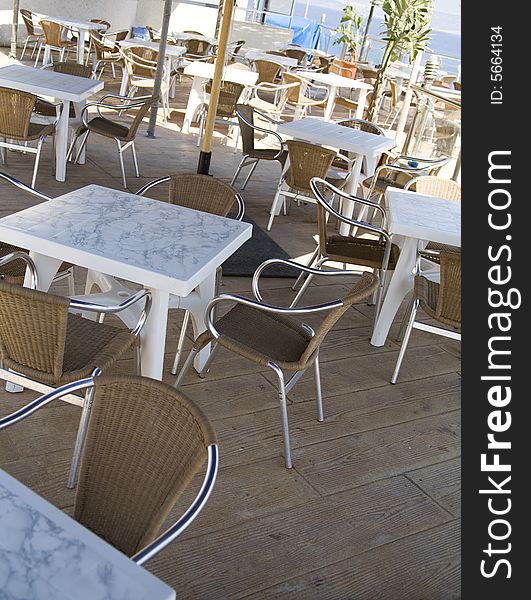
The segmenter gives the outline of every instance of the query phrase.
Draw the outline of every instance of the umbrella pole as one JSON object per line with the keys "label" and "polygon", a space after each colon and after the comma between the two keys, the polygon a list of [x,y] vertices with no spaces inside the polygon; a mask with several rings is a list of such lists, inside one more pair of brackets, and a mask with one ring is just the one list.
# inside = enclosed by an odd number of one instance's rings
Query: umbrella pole
{"label": "umbrella pole", "polygon": [[16,59],[17,51],[18,22],[18,17],[20,0],[13,0],[13,17],[12,21],[11,44],[9,57]]}
{"label": "umbrella pole", "polygon": [[222,76],[231,26],[234,0],[223,0],[223,12],[220,29],[217,53],[212,81],[211,91],[208,109],[199,158],[197,172],[201,174],[209,174],[209,169],[211,158],[211,145],[217,111],[219,96],[222,80]]}
{"label": "umbrella pole", "polygon": [[[157,64],[153,89],[153,95],[160,97],[160,93],[165,60],[166,58],[166,49],[168,32],[172,6],[172,0],[165,0],[161,32],[161,38],[159,44],[159,48]],[[149,123],[147,133],[148,137],[154,138],[158,108],[158,102],[154,102],[151,109]],[[169,95],[169,90],[166,91]]]}

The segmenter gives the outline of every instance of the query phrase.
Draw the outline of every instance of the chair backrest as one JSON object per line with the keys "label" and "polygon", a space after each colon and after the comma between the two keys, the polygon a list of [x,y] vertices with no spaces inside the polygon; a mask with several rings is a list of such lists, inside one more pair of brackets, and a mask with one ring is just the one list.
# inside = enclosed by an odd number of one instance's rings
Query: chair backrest
{"label": "chair backrest", "polygon": [[142,99],[132,97],[131,103],[135,102],[143,102],[140,106],[136,108],[136,112],[129,128],[127,138],[127,142],[135,138],[138,129],[144,118],[154,103],[158,101],[158,96],[153,96]]}
{"label": "chair backrest", "polygon": [[411,180],[405,185],[405,189],[411,189],[419,193],[430,195],[457,201],[461,201],[461,188],[460,184],[453,180],[431,175],[417,177]]}
{"label": "chair backrest", "polygon": [[307,54],[305,50],[301,50],[293,48],[289,48],[285,50],[285,52],[286,56],[290,58],[296,59],[299,65],[305,64],[307,60]]}
{"label": "chair backrest", "polygon": [[103,33],[105,33],[111,26],[110,22],[107,21],[102,19],[91,19],[90,22],[95,23],[101,25],[101,29],[95,30],[91,30],[90,34],[100,39],[102,38]]}
{"label": "chair backrest", "polygon": [[158,55],[158,51],[153,49],[142,46],[131,46],[121,53],[125,59],[126,68],[130,76],[134,76],[146,78],[154,78],[156,72]]}
{"label": "chair backrest", "polygon": [[208,420],[194,403],[173,387],[153,379],[129,376],[95,377],[94,397],[80,465],[74,508],[74,518],[128,556],[133,555],[156,538],[163,523],[177,500],[207,459],[209,445],[216,443],[215,434]]}
{"label": "chair backrest", "polygon": [[254,70],[258,73],[258,77],[256,83],[260,83],[265,82],[270,83],[274,83],[280,72],[283,66],[273,61],[266,60],[262,59],[257,59],[252,62],[252,66]]}
{"label": "chair backrest", "polygon": [[58,23],[54,21],[48,20],[40,20],[40,26],[42,27],[45,38],[45,44],[55,47],[60,47],[64,44],[65,38],[64,34],[65,30],[65,27]]}
{"label": "chair backrest", "polygon": [[6,368],[16,369],[23,365],[27,374],[33,372],[35,378],[46,383],[53,383],[62,376],[68,314],[69,299],[11,284],[0,282],[0,358]]}
{"label": "chair backrest", "polygon": [[[228,81],[222,81],[220,90],[216,115],[222,117],[235,117],[236,105],[245,87],[240,84]],[[205,86],[205,91],[210,94],[212,82],[210,79]]]}
{"label": "chair backrest", "polygon": [[26,27],[27,35],[36,35],[32,12],[26,9],[19,9],[25,26]]}
{"label": "chair backrest", "polygon": [[454,89],[461,91],[461,82],[455,81],[454,80],[453,85]]}
{"label": "chair backrest", "polygon": [[93,72],[90,66],[72,62],[60,62],[58,63],[54,63],[53,68],[54,72],[62,73],[80,77],[89,78],[93,77]]}
{"label": "chair backrest", "polygon": [[193,173],[172,175],[169,186],[169,202],[181,206],[220,216],[227,216],[235,206],[240,214],[243,202],[238,191],[226,182],[208,175]]}
{"label": "chair backrest", "polygon": [[313,177],[325,178],[330,167],[336,155],[336,151],[328,149],[306,142],[295,140],[286,141],[290,163],[289,169],[286,173],[286,181],[289,186],[299,191],[311,192],[310,181]]}
{"label": "chair backrest", "polygon": [[156,41],[160,40],[160,31],[157,30],[150,26],[146,26],[147,32],[148,30],[149,37],[151,41]]}
{"label": "chair backrest", "polygon": [[380,126],[373,122],[362,119],[354,118],[349,119],[345,119],[335,122],[342,126],[347,127],[369,133],[376,135],[385,135],[384,130]]}
{"label": "chair backrest", "polygon": [[333,61],[333,57],[323,56],[317,56],[316,59],[318,68],[322,73],[327,74],[329,73],[330,67]]}
{"label": "chair backrest", "polygon": [[236,108],[236,114],[239,124],[242,143],[242,153],[252,155],[255,149],[255,143],[254,130],[251,125],[254,125],[254,110],[252,106],[243,104],[238,104]]}
{"label": "chair backrest", "polygon": [[267,52],[266,53],[271,55],[278,56],[287,57],[287,55],[285,51],[271,50],[267,50]]}
{"label": "chair backrest", "polygon": [[2,137],[20,140],[26,139],[28,132],[30,121],[35,105],[37,97],[33,94],[13,89],[0,87],[0,136]]}
{"label": "chair backrest", "polygon": [[234,42],[233,42],[230,47],[231,49],[232,55],[237,55],[240,51],[243,46],[247,42],[244,40],[238,40]]}
{"label": "chair backrest", "polygon": [[[211,43],[205,40],[193,38],[188,40],[184,40],[182,43],[185,47],[188,54],[199,56],[204,56],[208,55],[211,51],[212,47]],[[197,32],[193,32],[191,33],[197,34]]]}
{"label": "chair backrest", "polygon": [[310,340],[306,349],[300,358],[300,362],[305,363],[315,352],[319,347],[326,336],[335,324],[353,305],[361,303],[367,300],[376,290],[378,286],[378,280],[375,274],[368,272],[364,272],[361,277],[347,293],[341,298],[342,306],[330,310],[315,330],[315,334]]}
{"label": "chair backrest", "polygon": [[283,83],[287,84],[291,84],[295,83],[299,85],[294,86],[289,89],[287,95],[287,102],[295,104],[299,102],[302,95],[302,91],[304,87],[304,83],[303,79],[293,73],[287,72],[282,73],[282,79]]}

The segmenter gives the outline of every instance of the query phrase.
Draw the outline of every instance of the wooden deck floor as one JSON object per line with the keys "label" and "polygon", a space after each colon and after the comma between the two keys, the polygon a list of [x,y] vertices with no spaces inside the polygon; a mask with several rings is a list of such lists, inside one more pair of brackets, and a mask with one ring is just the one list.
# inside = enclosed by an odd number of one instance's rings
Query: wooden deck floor
{"label": "wooden deck floor", "polygon": [[[215,491],[200,517],[179,540],[146,565],[176,590],[179,599],[277,598],[359,600],[448,600],[460,597],[460,345],[422,332],[415,331],[396,387],[389,383],[399,347],[392,334],[384,347],[374,348],[369,342],[374,307],[359,305],[347,312],[327,338],[321,351],[325,422],[316,422],[311,375],[305,376],[288,396],[294,468],[286,471],[281,454],[281,429],[273,375],[222,350],[205,380],[189,375],[183,390],[198,403],[213,423],[220,442],[221,469]],[[65,485],[80,410],[70,405],[55,404],[0,434],[0,466],[57,506],[69,512],[74,498]],[[145,125],[136,139],[142,178],[128,177],[131,191],[157,176],[197,169],[196,137],[181,134],[182,112],[173,111],[169,124],[159,124],[156,140],[145,137]],[[57,183],[51,175],[51,143],[45,145],[37,187],[53,196],[92,183],[121,188],[118,160],[112,141],[92,139],[89,145],[86,166],[69,166],[66,183]],[[313,205],[296,207],[275,220],[271,235],[294,259],[312,253],[316,228]],[[277,165],[260,164],[244,195],[248,216],[264,228],[279,173]],[[211,170],[214,175],[230,180],[241,154],[216,141]],[[0,181],[0,217],[26,207],[33,202]],[[34,156],[10,153],[8,165],[0,168],[29,182]],[[292,294],[289,279],[267,279],[267,301],[287,304]],[[169,372],[181,320],[180,311],[171,311],[168,334],[165,379],[172,382]],[[307,301],[331,300],[347,288],[345,283],[330,285],[319,282],[309,288]],[[0,415],[7,414],[34,396],[29,392],[9,394],[1,390]],[[222,290],[250,294],[250,278],[224,277]],[[184,82],[172,106],[183,110],[189,84]],[[130,373],[133,360],[128,356],[115,369]],[[78,268],[75,281],[81,291],[85,274]],[[106,91],[116,89],[118,84],[106,81]]]}

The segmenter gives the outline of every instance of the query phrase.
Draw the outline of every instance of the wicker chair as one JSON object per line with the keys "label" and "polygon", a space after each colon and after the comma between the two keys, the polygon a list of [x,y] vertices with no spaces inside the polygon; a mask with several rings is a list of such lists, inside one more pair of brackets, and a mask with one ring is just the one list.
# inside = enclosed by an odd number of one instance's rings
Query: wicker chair
{"label": "wicker chair", "polygon": [[193,61],[210,59],[213,55],[213,45],[209,42],[202,39],[191,38],[180,42],[187,50],[183,56],[184,60]]}
{"label": "wicker chair", "polygon": [[[286,105],[289,95],[294,88],[299,87],[300,83],[278,84],[263,82],[253,87],[251,98],[247,102],[247,104],[260,111],[269,115],[269,117],[279,119]],[[267,99],[261,96],[266,95]]]}
{"label": "wicker chair", "polygon": [[252,61],[252,69],[258,73],[256,84],[257,85],[261,83],[275,83],[277,80],[280,73],[283,69],[283,66],[279,63],[273,61],[259,59]]}
{"label": "wicker chair", "polygon": [[287,48],[285,51],[286,56],[290,58],[296,59],[299,66],[305,66],[307,62],[308,58],[306,51],[301,49],[291,48]]}
{"label": "wicker chair", "polygon": [[[242,220],[245,213],[245,207],[243,199],[239,193],[230,185],[217,178],[201,174],[181,174],[160,178],[148,183],[135,193],[143,197],[151,189],[165,182],[169,182],[169,192],[168,201],[173,204],[221,216],[232,216],[237,220]],[[185,313],[173,365],[171,371],[175,376],[181,358],[191,313],[185,309]],[[219,288],[221,277],[221,267],[217,273],[217,287]]]}
{"label": "wicker chair", "polygon": [[[112,366],[128,350],[136,347],[138,356],[138,336],[149,312],[150,293],[144,289],[132,295],[116,306],[104,307],[88,302],[81,302],[39,291],[1,282],[0,287],[0,378],[42,393],[100,372]],[[143,299],[144,309],[138,322],[132,330],[126,331],[73,314],[71,310],[100,313],[117,313]],[[81,451],[86,431],[86,426],[91,407],[91,395],[82,398],[72,393],[65,400],[83,407],[69,478],[69,488],[74,486]],[[0,259],[0,265],[17,260],[25,261],[32,275],[33,287],[38,287],[35,265],[26,253],[15,252]]]}
{"label": "wicker chair", "polygon": [[[77,139],[82,136],[82,141],[78,148],[74,162],[77,163],[90,133],[101,135],[107,138],[114,139],[117,144],[124,189],[127,185],[123,155],[127,149],[131,148],[136,177],[140,177],[134,141],[136,136],[137,130],[153,104],[157,101],[157,97],[153,96],[126,97],[113,94],[106,94],[100,101],[86,104],[82,111],[81,116],[83,123],[77,130],[68,153],[68,158],[72,155]],[[128,126],[103,116],[100,112],[101,107],[121,113],[133,109],[137,109],[131,122]],[[87,110],[93,106],[97,108],[98,115],[88,120]],[[110,104],[105,101],[111,98],[118,100],[119,104]]]}
{"label": "wicker chair", "polygon": [[[299,84],[289,90],[287,104],[295,108],[294,120],[306,116],[308,110],[314,107],[324,108],[328,97],[329,91],[329,87],[315,85],[292,73],[286,72],[282,74],[282,82],[285,84]],[[321,92],[321,97],[317,99],[311,96],[312,92]]]}
{"label": "wicker chair", "polygon": [[[68,38],[67,33],[70,29],[61,24],[51,20],[44,19],[39,22],[44,34],[44,41],[45,51],[50,50],[50,60],[52,60],[52,52],[55,51],[59,52],[59,61],[64,61],[70,49],[77,47],[77,40]],[[42,44],[38,49],[36,61],[34,66],[37,67],[39,61]]]}
{"label": "wicker chair", "polygon": [[42,146],[46,138],[55,132],[55,123],[44,125],[30,122],[36,104],[37,96],[30,93],[8,88],[0,88],[0,155],[4,163],[8,160],[6,149],[20,150],[21,146],[16,143],[37,141],[37,147],[27,145],[23,146],[23,151],[35,154],[35,159],[31,183],[31,187],[35,187]]}
{"label": "wicker chair", "polygon": [[337,156],[336,151],[298,140],[288,140],[286,143],[290,165],[281,177],[277,189],[270,211],[270,216],[267,227],[268,232],[270,230],[275,216],[280,210],[282,203],[285,216],[287,214],[286,197],[312,203],[316,202],[311,189],[310,182],[313,177],[326,178],[337,187],[343,187],[349,176],[348,172],[327,174]]}
{"label": "wicker chair", "polygon": [[[41,397],[28,406],[0,420],[0,429],[6,428],[74,389],[83,390],[91,394],[93,403],[81,461],[73,512],[75,519],[139,564],[143,564],[178,537],[196,518],[208,499],[215,483],[219,464],[219,454],[215,434],[208,420],[197,406],[183,394],[166,384],[149,378],[128,376],[101,376],[87,378]],[[160,536],[160,529],[176,502],[206,461],[207,467],[202,486],[184,514]]]}
{"label": "wicker chair", "polygon": [[20,59],[22,61],[27,48],[28,44],[33,44],[33,48],[31,58],[33,58],[36,50],[40,47],[44,40],[44,36],[42,29],[35,27],[36,17],[30,10],[24,9],[19,9],[26,29],[27,35],[23,48]]}
{"label": "wicker chair", "polygon": [[[236,129],[235,150],[238,144],[239,132],[236,121],[232,120],[236,117],[236,107],[245,88],[244,85],[228,81],[222,81],[220,89],[216,114],[216,121],[228,123],[229,127],[228,137],[230,137],[234,129]],[[205,84],[204,89],[204,97],[203,102],[198,112],[199,124],[199,134],[197,140],[197,147],[200,146],[204,131],[209,104],[209,96],[211,93],[212,81],[208,80]]]}
{"label": "wicker chair", "polygon": [[[356,130],[361,131],[375,135],[385,135],[385,131],[378,125],[370,121],[356,118],[349,118],[336,121],[337,124],[346,127]],[[352,159],[348,157],[348,151],[344,150],[340,150],[340,156],[335,159],[332,166],[336,168],[351,170],[354,161],[358,159],[358,156]]]}
{"label": "wicker chair", "polygon": [[[414,283],[413,301],[403,340],[393,375],[390,383],[396,383],[412,329],[418,329],[458,340],[461,338],[461,253],[444,252],[439,253],[438,261],[440,265],[440,283],[431,280],[422,275],[420,271],[420,258],[425,254],[425,250],[419,256]],[[446,326],[446,328],[436,327],[423,323],[416,322],[415,320],[419,307],[431,318]]]}
{"label": "wicker chair", "polygon": [[[207,331],[198,337],[175,383],[179,388],[197,353],[209,343],[215,343],[201,376],[206,374],[218,348],[223,347],[263,367],[268,367],[274,371],[277,377],[282,422],[285,464],[288,469],[292,467],[287,408],[287,394],[308,368],[314,366],[318,421],[324,420],[321,392],[319,362],[319,348],[324,338],[336,322],[350,307],[367,299],[374,291],[377,285],[375,276],[367,272],[340,300],[315,306],[300,308],[282,308],[264,303],[258,287],[260,273],[271,264],[283,264],[308,272],[314,270],[297,263],[281,259],[271,259],[259,266],[253,277],[253,290],[256,300],[230,294],[223,294],[213,299],[207,307]],[[315,331],[297,317],[316,312],[329,312]],[[213,309],[223,302],[235,303],[234,307],[222,317],[214,322]],[[283,371],[295,372],[286,383]],[[316,270],[317,274],[327,274]]]}
{"label": "wicker chair", "polygon": [[[368,200],[345,193],[323,179],[315,177],[311,180],[310,185],[317,202],[318,246],[308,264],[318,270],[327,262],[332,261],[372,269],[378,273],[379,284],[376,299],[375,321],[379,313],[387,271],[395,268],[399,255],[399,248],[391,242],[391,238],[386,228],[386,214],[381,206]],[[359,220],[349,219],[333,208],[331,200],[335,197],[343,198],[363,206],[370,206],[380,213],[382,222],[381,227]],[[350,225],[351,232],[355,227],[356,235],[338,235],[333,227],[336,223]],[[290,306],[295,307],[310,284],[313,275],[309,274]],[[335,273],[344,273],[343,270]]]}
{"label": "wicker chair", "polygon": [[[238,104],[236,108],[236,113],[239,123],[242,142],[242,158],[234,175],[231,181],[231,185],[234,185],[240,173],[242,168],[252,165],[243,184],[242,189],[246,188],[247,184],[260,160],[278,161],[283,169],[287,156],[287,152],[283,146],[283,139],[279,134],[272,130],[256,125],[254,118],[256,113],[263,119],[276,125],[278,122],[249,105]],[[279,145],[279,149],[269,148],[255,148],[255,132],[259,132],[275,138]]]}
{"label": "wicker chair", "polygon": [[[26,269],[26,262],[23,260],[11,261],[0,268],[0,280],[15,285],[23,285],[25,279]],[[7,182],[22,191],[30,194],[40,200],[48,201],[52,198],[35,189],[25,184],[8,174],[0,172],[0,179]],[[73,295],[75,293],[74,286],[73,264],[64,261],[60,266],[58,272],[54,278],[54,282],[67,278],[69,287],[69,294]],[[14,252],[29,252],[25,249],[0,241],[0,259]]]}
{"label": "wicker chair", "polygon": [[111,47],[105,43],[105,39],[97,34],[91,33],[91,48],[94,54],[93,62],[94,66],[94,73],[98,79],[101,79],[106,66],[110,65],[114,78],[116,75],[115,66],[119,66],[122,70],[124,67],[124,58],[118,46],[116,46],[117,43],[123,35],[127,35],[126,31],[116,33],[115,45]]}

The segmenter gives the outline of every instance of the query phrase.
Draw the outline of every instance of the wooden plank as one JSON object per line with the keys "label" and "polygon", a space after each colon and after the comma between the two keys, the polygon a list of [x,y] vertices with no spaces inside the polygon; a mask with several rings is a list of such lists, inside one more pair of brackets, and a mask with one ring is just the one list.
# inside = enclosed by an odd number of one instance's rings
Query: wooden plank
{"label": "wooden plank", "polygon": [[243,525],[192,538],[183,539],[177,544],[171,545],[147,564],[147,568],[179,591],[183,598],[236,598],[276,584],[318,567],[332,564],[389,542],[433,527],[449,520],[448,514],[434,503],[409,481],[401,477],[372,484],[327,498],[310,499],[304,506],[289,509],[278,515],[271,515]]}
{"label": "wooden plank", "polygon": [[461,515],[461,463],[460,459],[454,459],[449,461],[428,466],[406,474],[406,476],[422,489],[432,498],[457,518]]}
{"label": "wooden plank", "polygon": [[331,494],[350,488],[410,471],[456,457],[460,452],[460,411],[454,411],[380,429],[343,437],[295,450],[292,454],[297,471],[302,474],[310,484],[323,494]]}
{"label": "wooden plank", "polygon": [[289,598],[293,600],[403,600],[457,600],[461,598],[460,581],[460,528],[458,520],[413,535],[405,539],[381,546],[349,559],[305,574],[243,598],[252,598],[256,600],[265,600],[275,598]]}

